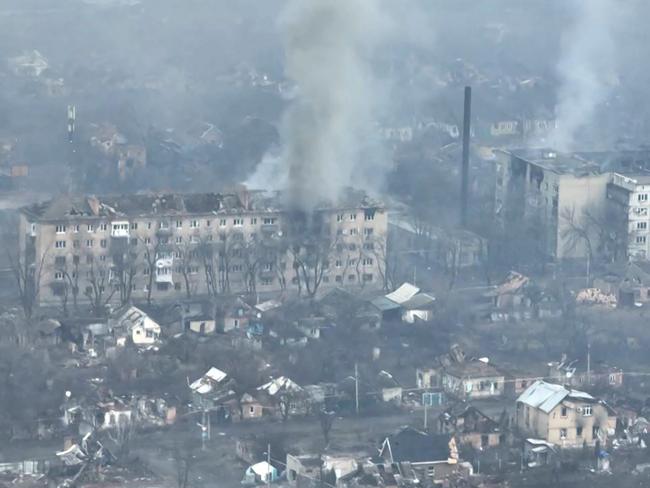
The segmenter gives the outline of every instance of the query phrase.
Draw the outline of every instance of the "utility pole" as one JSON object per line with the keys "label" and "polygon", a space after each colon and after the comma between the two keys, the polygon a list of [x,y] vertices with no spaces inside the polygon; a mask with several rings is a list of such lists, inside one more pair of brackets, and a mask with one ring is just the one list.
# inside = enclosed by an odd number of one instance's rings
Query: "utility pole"
{"label": "utility pole", "polygon": [[424,429],[426,433],[428,426],[428,400],[424,402]]}
{"label": "utility pole", "polygon": [[271,484],[271,445],[269,442],[267,445],[267,488],[270,488]]}
{"label": "utility pole", "polygon": [[356,413],[358,416],[359,412],[359,386],[358,369],[358,365],[355,361],[355,407]]}
{"label": "utility pole", "polygon": [[461,189],[461,226],[466,228],[468,219],[467,215],[468,211],[469,187],[469,158],[470,144],[471,128],[470,124],[471,116],[471,87],[466,86],[464,90],[464,107],[463,122],[462,145]]}
{"label": "utility pole", "polygon": [[587,385],[591,385],[591,377],[590,360],[591,362],[590,353],[590,342],[588,342],[587,347]]}

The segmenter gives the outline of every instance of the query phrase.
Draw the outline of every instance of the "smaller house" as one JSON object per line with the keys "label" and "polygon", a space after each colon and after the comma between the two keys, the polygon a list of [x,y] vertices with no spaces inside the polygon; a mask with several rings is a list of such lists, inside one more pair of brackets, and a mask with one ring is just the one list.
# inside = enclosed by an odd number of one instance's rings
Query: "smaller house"
{"label": "smaller house", "polygon": [[213,335],[216,331],[216,323],[215,318],[207,315],[196,315],[198,316],[187,317],[183,320],[185,321],[184,325],[185,329],[189,330],[197,334],[202,335]]}
{"label": "smaller house", "polygon": [[497,397],[504,394],[505,374],[489,363],[488,358],[472,359],[466,359],[464,352],[455,344],[449,354],[441,358],[440,379],[441,386],[445,392],[468,400],[482,398]]}
{"label": "smaller house", "polygon": [[241,484],[253,484],[274,482],[278,480],[278,471],[274,466],[265,461],[262,461],[251,466],[246,470],[244,479]]}
{"label": "smaller house", "polygon": [[284,418],[295,416],[302,416],[307,415],[310,411],[310,406],[309,397],[305,390],[289,378],[284,376],[280,376],[271,380],[257,388],[258,394],[258,398],[264,407],[275,412]]}
{"label": "smaller house", "polygon": [[261,312],[255,310],[252,306],[248,305],[245,301],[238,297],[235,301],[222,309],[222,324],[223,332],[228,332],[237,329],[244,329],[248,326],[252,319],[260,315],[261,317]]}
{"label": "smaller house", "polygon": [[552,465],[557,457],[559,452],[555,445],[541,439],[527,438],[524,443],[522,456],[525,467],[532,468],[541,466]]}
{"label": "smaller house", "polygon": [[377,376],[377,385],[378,385],[381,397],[381,401],[388,403],[392,403],[400,406],[402,402],[402,395],[403,391],[402,387],[392,375],[386,371],[382,370]]}
{"label": "smaller house", "polygon": [[619,368],[610,366],[602,362],[596,362],[587,370],[584,363],[577,360],[569,361],[564,353],[560,362],[552,362],[548,363],[548,380],[577,388],[593,387],[610,388],[619,388],[623,386],[624,372]]}
{"label": "smaller house", "polygon": [[500,423],[492,419],[479,410],[474,406],[461,402],[447,409],[439,415],[439,431],[443,433],[454,434],[461,445],[469,445],[476,449],[482,449],[504,445],[507,439],[505,429]]}
{"label": "smaller house", "polygon": [[424,322],[432,320],[435,308],[435,297],[426,293],[419,293],[410,299],[401,304],[402,308],[402,321],[408,323],[412,324],[418,321],[424,321]]}
{"label": "smaller house", "polygon": [[458,470],[459,456],[455,438],[446,434],[434,435],[419,431],[407,426],[396,433],[385,438],[381,445],[379,452],[379,457],[384,464],[393,465],[403,463],[409,463],[420,476],[437,483]]}
{"label": "smaller house", "polygon": [[204,409],[209,409],[216,408],[235,396],[234,385],[234,381],[224,372],[212,366],[203,376],[190,384],[189,387],[192,393],[193,403],[198,407]]}
{"label": "smaller house", "polygon": [[496,322],[512,319],[529,319],[533,317],[532,303],[526,292],[526,288],[530,282],[528,277],[515,271],[511,271],[507,276],[503,282],[486,294],[492,298],[493,309],[490,315],[492,321]]}
{"label": "smaller house", "polygon": [[109,322],[114,330],[131,338],[132,342],[136,345],[141,346],[147,346],[154,345],[160,338],[161,330],[161,326],[136,306],[131,306],[117,313]]}
{"label": "smaller house", "polygon": [[261,401],[260,401],[252,395],[248,393],[244,393],[240,400],[241,416],[241,420],[252,420],[261,419],[264,414],[264,406]]}

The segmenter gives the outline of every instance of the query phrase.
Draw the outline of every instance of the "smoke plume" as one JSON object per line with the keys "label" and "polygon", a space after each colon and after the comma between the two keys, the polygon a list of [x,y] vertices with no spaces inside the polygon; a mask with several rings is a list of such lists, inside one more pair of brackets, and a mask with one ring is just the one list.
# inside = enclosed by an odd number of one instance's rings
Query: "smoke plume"
{"label": "smoke plume", "polygon": [[564,34],[561,58],[557,67],[560,84],[556,108],[557,128],[551,139],[552,146],[563,151],[573,151],[578,133],[592,123],[596,111],[600,104],[606,101],[615,81],[615,44],[613,38],[614,23],[618,15],[615,0],[572,0],[575,16],[575,21]]}
{"label": "smoke plume", "polygon": [[366,174],[373,163],[363,156],[374,126],[373,114],[377,105],[378,89],[371,68],[370,57],[387,25],[376,0],[292,0],[283,13],[280,24],[284,37],[286,64],[286,75],[298,85],[298,95],[287,109],[282,122],[281,133],[283,146],[280,160],[286,173],[288,204],[297,209],[308,211],[325,201],[336,201],[341,189],[350,185],[363,186],[363,181],[352,181],[356,175]]}

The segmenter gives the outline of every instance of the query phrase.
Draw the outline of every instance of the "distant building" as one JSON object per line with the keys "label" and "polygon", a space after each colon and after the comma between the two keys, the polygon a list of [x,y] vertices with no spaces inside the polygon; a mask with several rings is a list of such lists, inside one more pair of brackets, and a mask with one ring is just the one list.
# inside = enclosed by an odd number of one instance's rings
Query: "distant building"
{"label": "distant building", "polygon": [[241,292],[314,291],[316,281],[324,288],[334,286],[382,287],[385,270],[387,218],[384,206],[359,192],[349,192],[338,206],[316,209],[315,218],[323,239],[311,240],[302,247],[300,256],[295,255],[295,247],[288,241],[289,229],[296,217],[282,210],[279,196],[239,189],[229,194],[136,194],[113,197],[73,197],[65,195],[41,204],[32,205],[21,210],[19,246],[21,263],[26,262],[35,272],[34,286],[39,286],[38,296],[41,303],[56,303],[64,297],[76,294],[79,301],[110,302],[151,299],[161,301],[193,296]]}
{"label": "distant building", "polygon": [[601,165],[575,155],[560,153],[551,149],[531,149],[529,150],[495,150],[497,166],[495,197],[495,210],[498,223],[504,228],[511,227],[522,232],[527,227],[539,230],[543,252],[551,259],[584,258],[587,254],[587,245],[582,239],[572,243],[567,231],[569,224],[568,216],[572,216],[576,223],[581,222],[587,210],[595,214],[604,209],[608,183],[611,178],[610,174],[602,171]]}
{"label": "distant building", "polygon": [[620,254],[631,260],[647,260],[650,256],[650,175],[636,176],[630,176],[616,173],[607,187],[607,215],[612,225],[612,230],[617,239],[615,243],[619,248]]}

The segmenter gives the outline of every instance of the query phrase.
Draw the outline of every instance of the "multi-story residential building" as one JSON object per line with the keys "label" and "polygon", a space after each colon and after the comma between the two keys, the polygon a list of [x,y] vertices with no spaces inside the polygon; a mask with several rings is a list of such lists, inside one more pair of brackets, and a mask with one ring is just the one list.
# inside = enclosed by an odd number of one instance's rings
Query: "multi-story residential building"
{"label": "multi-story residential building", "polygon": [[[567,230],[572,225],[581,225],[587,211],[595,215],[604,209],[606,197],[607,185],[611,179],[611,173],[601,171],[601,165],[574,155],[563,154],[549,149],[511,150],[499,150],[495,152],[497,167],[495,195],[495,210],[498,222],[504,228],[511,227],[523,232],[535,231],[547,256],[552,259],[579,258],[587,257],[588,245],[585,239],[574,239]],[[591,240],[598,239],[595,234]]]}
{"label": "multi-story residential building", "polygon": [[650,256],[650,176],[646,175],[636,176],[615,173],[607,187],[607,212],[608,220],[612,226],[612,233],[619,237],[616,241],[622,252],[629,260],[647,260]]}
{"label": "multi-story residential building", "polygon": [[598,441],[604,444],[609,433],[614,431],[616,427],[616,414],[608,405],[584,392],[568,389],[563,386],[542,381],[536,381],[525,390],[517,399],[516,416],[516,427],[524,434],[565,447],[580,447],[585,444],[593,445]]}
{"label": "multi-story residential building", "polygon": [[96,306],[117,301],[165,300],[198,295],[216,295],[241,292],[271,292],[290,290],[313,294],[322,286],[382,286],[385,267],[387,215],[383,205],[358,192],[350,191],[341,205],[317,209],[311,217],[309,238],[300,240],[292,234],[293,213],[285,212],[280,204],[280,195],[241,189],[229,194],[141,194],[107,197],[73,197],[65,195],[21,210],[19,247],[21,264],[31,266],[40,304],[68,300],[89,301]]}

